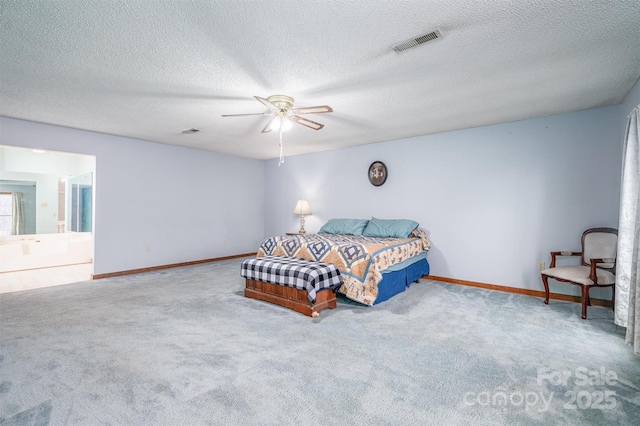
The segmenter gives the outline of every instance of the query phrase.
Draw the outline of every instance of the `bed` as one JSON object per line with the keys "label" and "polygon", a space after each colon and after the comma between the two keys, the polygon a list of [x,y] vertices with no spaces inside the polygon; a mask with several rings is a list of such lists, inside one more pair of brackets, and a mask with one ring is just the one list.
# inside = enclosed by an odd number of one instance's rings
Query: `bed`
{"label": "bed", "polygon": [[[338,291],[353,300],[366,305],[373,305],[384,301],[402,292],[421,277],[429,274],[429,266],[426,257],[430,244],[424,231],[418,228],[417,222],[410,221],[400,230],[395,233],[393,227],[389,228],[388,223],[395,225],[402,220],[386,221],[373,218],[372,220],[346,219],[333,219],[325,224],[317,234],[303,234],[268,237],[258,249],[257,256],[276,256],[305,259],[317,262],[330,263],[336,265],[344,282]],[[359,221],[358,227],[328,226],[336,221]],[[370,223],[379,227],[373,231],[365,232]]]}

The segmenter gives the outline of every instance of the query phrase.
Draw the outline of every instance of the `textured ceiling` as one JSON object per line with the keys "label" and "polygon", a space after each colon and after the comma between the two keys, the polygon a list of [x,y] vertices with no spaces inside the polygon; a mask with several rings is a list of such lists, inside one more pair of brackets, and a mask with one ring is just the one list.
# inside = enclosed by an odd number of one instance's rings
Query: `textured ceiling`
{"label": "textured ceiling", "polygon": [[[593,108],[621,103],[640,75],[640,1],[542,0],[494,1],[444,0],[365,0],[225,1],[69,0],[49,1],[3,0],[0,4],[0,115],[255,158],[278,157],[277,133],[260,134],[268,119],[262,116],[223,118],[221,114],[263,112],[267,109],[251,97],[284,94],[294,97],[296,106],[331,105],[335,113],[305,116],[326,125],[320,132],[297,125],[283,136],[286,156]],[[398,54],[390,47],[438,27],[445,37]],[[191,127],[203,129],[199,134],[185,135],[180,132]]]}

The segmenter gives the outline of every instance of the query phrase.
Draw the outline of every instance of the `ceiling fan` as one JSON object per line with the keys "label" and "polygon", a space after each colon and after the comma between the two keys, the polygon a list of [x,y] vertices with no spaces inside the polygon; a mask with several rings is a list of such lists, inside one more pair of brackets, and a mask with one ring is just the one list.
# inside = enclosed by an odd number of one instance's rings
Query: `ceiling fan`
{"label": "ceiling fan", "polygon": [[254,98],[269,108],[272,112],[240,114],[232,114],[222,115],[222,117],[248,116],[251,115],[263,115],[272,117],[265,127],[263,128],[262,133],[267,133],[273,131],[286,131],[292,127],[292,121],[315,130],[323,129],[324,125],[308,119],[299,116],[299,114],[304,114],[327,113],[334,111],[329,105],[297,108],[293,108],[294,99],[285,95],[272,95],[265,99],[254,95]]}

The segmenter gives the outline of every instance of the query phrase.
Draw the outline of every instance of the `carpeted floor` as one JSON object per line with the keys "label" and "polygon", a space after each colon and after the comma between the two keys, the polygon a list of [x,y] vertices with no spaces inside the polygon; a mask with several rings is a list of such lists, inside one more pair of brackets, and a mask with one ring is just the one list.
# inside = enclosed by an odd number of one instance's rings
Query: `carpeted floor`
{"label": "carpeted floor", "polygon": [[371,308],[340,298],[336,310],[326,310],[315,320],[275,305],[242,297],[244,283],[239,274],[241,259],[136,275],[0,295],[0,425],[402,425],[548,424],[640,425],[640,361],[624,343],[624,330],[613,325],[611,309],[590,307],[588,320],[581,320],[579,304],[553,301],[546,307],[541,299],[441,283],[424,279],[393,299]]}

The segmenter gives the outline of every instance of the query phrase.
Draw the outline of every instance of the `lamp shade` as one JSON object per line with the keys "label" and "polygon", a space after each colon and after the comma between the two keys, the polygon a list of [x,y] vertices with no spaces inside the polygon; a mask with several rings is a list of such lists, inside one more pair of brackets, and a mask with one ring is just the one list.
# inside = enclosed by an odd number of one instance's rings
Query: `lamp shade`
{"label": "lamp shade", "polygon": [[303,215],[311,215],[312,213],[309,204],[307,200],[298,200],[294,210],[293,212],[294,214]]}

